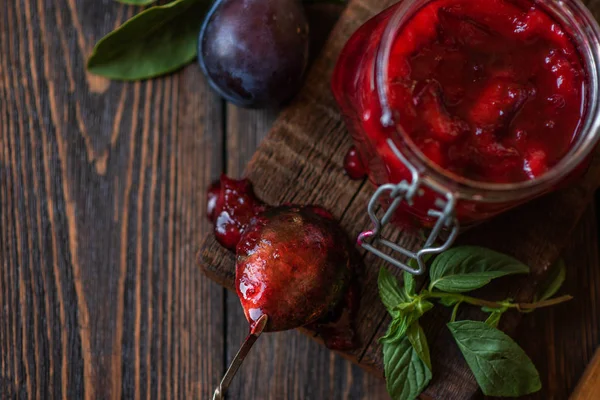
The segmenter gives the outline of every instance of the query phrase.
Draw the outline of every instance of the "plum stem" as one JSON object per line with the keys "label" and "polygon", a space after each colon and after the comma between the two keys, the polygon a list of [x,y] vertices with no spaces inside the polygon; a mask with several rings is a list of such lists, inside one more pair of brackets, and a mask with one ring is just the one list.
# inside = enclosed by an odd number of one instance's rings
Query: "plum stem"
{"label": "plum stem", "polygon": [[213,395],[213,400],[223,400],[224,396],[234,377],[251,349],[264,330],[268,320],[267,314],[263,314],[256,322],[252,329],[250,334],[246,338],[235,356],[216,390]]}

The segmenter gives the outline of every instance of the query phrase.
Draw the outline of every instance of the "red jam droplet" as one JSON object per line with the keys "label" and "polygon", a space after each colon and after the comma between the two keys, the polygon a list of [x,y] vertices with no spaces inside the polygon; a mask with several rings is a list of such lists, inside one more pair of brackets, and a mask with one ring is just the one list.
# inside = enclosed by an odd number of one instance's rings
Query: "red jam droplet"
{"label": "red jam droplet", "polygon": [[207,207],[206,209],[207,213],[207,217],[213,224],[215,221],[215,212],[217,201],[221,191],[221,186],[220,181],[216,181],[212,183],[207,192]]}
{"label": "red jam droplet", "polygon": [[364,179],[367,175],[367,171],[365,167],[355,146],[352,146],[349,150],[345,157],[344,162],[344,168],[347,174],[351,179],[356,180]]}
{"label": "red jam droplet", "polygon": [[400,31],[391,51],[389,67],[390,106],[397,114],[397,126],[409,135],[425,156],[438,165],[460,176],[479,181],[501,183],[519,182],[539,177],[565,156],[578,132],[585,109],[584,90],[586,75],[577,49],[559,23],[544,11],[543,6],[532,0],[513,1],[509,0],[439,0],[430,2],[413,16]]}
{"label": "red jam droplet", "polygon": [[[221,178],[219,195],[216,199],[213,210],[208,210],[214,224],[214,230],[215,236],[219,243],[230,250],[234,250],[241,236],[246,228],[259,213],[265,210],[267,206],[255,196],[251,183],[247,179],[239,180],[234,180],[223,175]],[[208,192],[207,196],[209,208],[216,192],[216,185],[214,190]]]}

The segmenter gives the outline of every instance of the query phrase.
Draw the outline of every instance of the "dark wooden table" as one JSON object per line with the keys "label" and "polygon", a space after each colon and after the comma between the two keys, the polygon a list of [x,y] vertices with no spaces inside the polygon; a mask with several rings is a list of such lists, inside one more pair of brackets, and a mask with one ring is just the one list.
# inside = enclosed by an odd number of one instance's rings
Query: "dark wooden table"
{"label": "dark wooden table", "polygon": [[[204,217],[204,191],[222,171],[238,176],[278,112],[245,111],[226,104],[210,91],[197,66],[190,66],[174,76],[141,83],[114,83],[85,74],[84,64],[96,40],[132,15],[135,9],[109,1],[68,1],[19,0],[7,2],[0,13],[0,398],[112,399],[117,398],[208,398],[248,329],[236,297],[206,279],[194,263],[203,236],[211,230]],[[526,316],[519,339],[539,367],[545,382],[545,392],[531,398],[566,399],[600,340],[600,270],[598,259],[596,211],[591,206],[565,253],[566,262],[579,268],[568,277],[565,291],[577,295],[572,304]],[[231,399],[387,399],[383,383],[294,331],[263,337],[232,386]],[[333,6],[311,7],[315,44],[324,37],[340,9]]]}

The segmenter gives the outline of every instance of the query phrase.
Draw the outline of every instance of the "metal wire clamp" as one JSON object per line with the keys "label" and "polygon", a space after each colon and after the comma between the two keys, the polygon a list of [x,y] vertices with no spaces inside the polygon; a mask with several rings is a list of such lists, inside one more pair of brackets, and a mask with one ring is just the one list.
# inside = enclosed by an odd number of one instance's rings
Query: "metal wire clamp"
{"label": "metal wire clamp", "polygon": [[[373,224],[373,229],[361,233],[358,238],[358,242],[363,248],[395,266],[417,276],[423,274],[426,268],[425,261],[425,256],[441,253],[449,248],[455,240],[459,230],[459,225],[454,213],[456,201],[453,193],[432,185],[423,180],[419,172],[404,156],[390,138],[387,143],[395,154],[408,169],[411,174],[411,182],[403,181],[397,184],[385,184],[379,187],[371,198],[368,205],[368,212]],[[435,209],[428,210],[428,216],[437,217],[437,221],[422,247],[414,252],[405,248],[382,237],[381,233],[403,200],[412,205],[414,198],[423,194],[422,187],[426,187],[440,194],[440,198],[436,200]],[[386,254],[375,246],[386,247],[409,258],[417,261],[418,268],[413,268],[391,255]],[[387,193],[392,202],[380,220],[376,213],[380,198]],[[434,246],[444,228],[450,232],[443,244],[439,246]]]}

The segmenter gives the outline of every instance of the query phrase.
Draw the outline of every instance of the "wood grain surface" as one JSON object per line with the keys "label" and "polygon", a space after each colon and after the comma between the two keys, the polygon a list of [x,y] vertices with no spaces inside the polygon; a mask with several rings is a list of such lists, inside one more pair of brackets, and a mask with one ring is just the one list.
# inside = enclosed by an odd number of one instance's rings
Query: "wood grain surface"
{"label": "wood grain surface", "polygon": [[[212,93],[195,65],[171,77],[135,84],[113,83],[85,74],[83,65],[95,41],[132,15],[136,9],[110,1],[67,1],[18,0],[5,3],[0,14],[0,399],[28,399],[209,398],[247,329],[236,298],[205,278],[195,264],[195,255],[209,227],[204,218],[204,190],[223,169],[238,175],[275,117],[275,112],[250,112],[226,105]],[[251,354],[232,389],[232,399],[386,399],[384,384],[296,332],[265,336]],[[558,309],[527,317],[538,339],[527,352],[545,356],[537,363],[548,362],[549,388],[561,399],[572,389],[598,341],[599,289],[596,236],[574,235],[569,265],[580,265],[576,275],[569,274],[567,291],[578,293],[575,310]],[[340,8],[315,5],[313,18],[330,20]]]}
{"label": "wood grain surface", "polygon": [[87,399],[160,397],[208,397],[210,386],[223,373],[224,299],[222,289],[206,281],[192,265],[197,243],[208,230],[202,219],[203,190],[222,169],[224,107],[219,98],[210,91],[196,67],[172,77],[144,83],[121,84],[86,75],[84,65],[95,41],[133,14],[135,9],[111,2],[82,3],[71,0],[63,3],[39,1],[18,1],[6,3],[0,16],[0,126],[1,288],[0,329],[2,390],[6,397]]}
{"label": "wood grain surface", "polygon": [[[0,398],[116,399],[121,398],[209,398],[223,373],[230,350],[225,346],[247,327],[228,313],[224,290],[206,279],[193,260],[208,226],[204,218],[204,191],[229,162],[233,169],[244,164],[273,116],[258,112],[250,113],[229,107],[211,91],[195,65],[171,77],[140,83],[114,83],[84,73],[85,62],[95,42],[138,10],[111,1],[89,2],[70,0],[63,3],[29,0],[19,0],[3,6],[0,22]],[[311,393],[375,392],[366,386],[374,380],[364,375],[316,346],[307,354],[305,338],[296,339],[300,351],[285,361],[308,356],[319,362],[315,371],[323,381],[334,382],[334,374],[341,377],[331,386],[316,386]],[[290,373],[295,363],[291,363],[276,382],[276,394],[284,388],[291,398],[302,398],[307,377]],[[331,20],[339,11],[339,7],[314,6],[313,18]],[[257,120],[254,139],[246,130]]]}
{"label": "wood grain surface", "polygon": [[[372,192],[371,187],[363,182],[352,182],[343,176],[342,161],[350,141],[329,89],[330,76],[338,54],[350,34],[368,18],[395,1],[373,1],[353,0],[340,19],[321,56],[314,65],[303,90],[291,106],[284,110],[248,165],[245,173],[255,185],[259,197],[271,204],[290,202],[319,204],[331,210],[352,237],[371,226],[364,207]],[[483,245],[507,252],[521,259],[532,267],[532,276],[510,283],[507,288],[498,288],[494,294],[527,300],[532,297],[539,281],[567,243],[567,239],[583,212],[600,180],[600,157],[595,157],[585,178],[569,188],[545,197],[504,215],[462,236],[461,242]],[[432,397],[446,399],[471,398],[477,391],[477,386],[448,332],[442,329],[448,313],[444,311],[435,311],[425,321],[425,329],[432,345],[437,374],[426,393]],[[370,254],[365,254],[366,273],[362,280],[361,305],[358,317],[358,335],[362,345],[354,351],[344,353],[344,356],[366,368],[382,374],[382,360],[381,347],[375,339],[384,335],[389,318],[378,298],[376,281],[379,268],[382,263]],[[229,289],[233,289],[234,269],[233,255],[222,248],[209,235],[199,258],[209,276]],[[414,248],[418,239],[406,232],[393,232],[395,240]],[[505,331],[513,333],[520,317],[506,317]],[[596,11],[600,2],[593,1],[588,4]],[[466,311],[462,317],[475,315]]]}
{"label": "wood grain surface", "polygon": [[582,378],[578,384],[571,398],[573,400],[594,400],[600,398],[600,349],[598,349],[590,364],[586,369]]}

